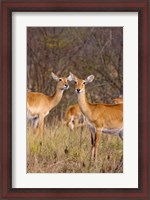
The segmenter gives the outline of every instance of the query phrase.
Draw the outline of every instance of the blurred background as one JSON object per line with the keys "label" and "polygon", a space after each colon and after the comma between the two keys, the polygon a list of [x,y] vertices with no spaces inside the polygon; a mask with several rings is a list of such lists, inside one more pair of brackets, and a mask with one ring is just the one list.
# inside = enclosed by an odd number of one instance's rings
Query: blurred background
{"label": "blurred background", "polygon": [[[51,72],[55,73],[59,76],[68,76],[70,71],[80,78],[84,79],[92,73],[95,77],[94,81],[86,86],[86,93],[89,101],[93,103],[112,103],[112,99],[123,95],[123,27],[28,27],[27,30],[27,91],[40,92],[50,96],[54,93],[56,85],[56,81],[52,79]],[[62,99],[58,106],[52,110],[48,116],[46,117],[48,121],[52,118],[56,116],[60,119],[63,118],[65,112],[68,106],[77,103],[77,97],[74,91],[74,84],[69,82],[70,86],[69,90],[65,91]]]}

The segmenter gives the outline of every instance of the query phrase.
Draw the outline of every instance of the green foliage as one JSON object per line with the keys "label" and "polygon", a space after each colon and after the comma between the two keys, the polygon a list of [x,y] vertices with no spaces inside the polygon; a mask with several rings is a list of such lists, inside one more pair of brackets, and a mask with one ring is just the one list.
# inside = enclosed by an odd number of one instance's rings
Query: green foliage
{"label": "green foliage", "polygon": [[60,48],[60,49],[65,47],[66,45],[66,43],[64,39],[55,37],[50,35],[45,35],[47,36],[42,36],[41,39],[41,43],[42,45],[47,47],[49,49],[55,49]]}

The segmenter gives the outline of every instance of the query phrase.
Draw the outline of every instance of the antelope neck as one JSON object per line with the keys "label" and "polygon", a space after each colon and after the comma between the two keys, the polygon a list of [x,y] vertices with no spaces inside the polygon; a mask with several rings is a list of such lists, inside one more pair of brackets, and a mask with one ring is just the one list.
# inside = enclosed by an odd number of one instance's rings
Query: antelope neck
{"label": "antelope neck", "polygon": [[80,107],[81,110],[85,116],[88,116],[88,113],[91,113],[89,112],[90,110],[90,106],[88,102],[86,97],[85,92],[78,94],[78,103]]}
{"label": "antelope neck", "polygon": [[49,97],[50,103],[50,107],[52,107],[52,108],[56,106],[60,101],[62,97],[63,93],[63,91],[58,89],[57,89],[53,95]]}

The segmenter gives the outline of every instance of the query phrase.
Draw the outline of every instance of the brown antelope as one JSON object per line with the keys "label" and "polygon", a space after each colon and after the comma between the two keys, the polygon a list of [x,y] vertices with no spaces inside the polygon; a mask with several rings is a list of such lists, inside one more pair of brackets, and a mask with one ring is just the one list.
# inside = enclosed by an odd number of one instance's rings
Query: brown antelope
{"label": "brown antelope", "polygon": [[71,76],[65,77],[59,77],[52,72],[51,74],[53,79],[57,81],[57,84],[56,89],[53,95],[52,96],[48,96],[42,93],[32,92],[27,92],[27,118],[32,120],[35,127],[36,126],[38,128],[38,132],[40,132],[42,136],[43,135],[44,127],[44,119],[55,106],[57,106],[61,99],[63,94],[64,90],[67,90],[69,88],[68,81],[71,80]]}
{"label": "brown antelope", "polygon": [[123,120],[123,104],[116,104],[112,105],[108,104],[95,104],[89,103],[86,97],[85,92],[85,85],[93,81],[94,77],[93,75],[88,76],[87,79],[83,80],[78,78],[74,74],[70,73],[72,80],[74,80],[75,84],[75,92],[77,93],[78,99],[78,103],[82,112],[86,118],[87,122],[88,120],[88,125],[90,126],[91,132],[92,150],[91,157],[92,161],[94,157],[95,161],[97,160],[97,156],[98,146],[100,139],[101,132],[111,134],[118,135],[122,134]]}
{"label": "brown antelope", "polygon": [[65,114],[66,119],[66,123],[68,127],[72,130],[74,130],[74,127],[80,127],[85,125],[85,118],[81,111],[79,106],[78,104],[74,104],[74,105],[69,106]]}
{"label": "brown antelope", "polygon": [[120,97],[113,99],[113,102],[116,104],[121,104],[122,103],[123,105],[123,97],[121,95]]}

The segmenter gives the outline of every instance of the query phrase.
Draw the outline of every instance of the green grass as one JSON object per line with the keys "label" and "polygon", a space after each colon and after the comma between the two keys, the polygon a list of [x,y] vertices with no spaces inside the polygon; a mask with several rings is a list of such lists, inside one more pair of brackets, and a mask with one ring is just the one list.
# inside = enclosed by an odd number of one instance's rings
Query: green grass
{"label": "green grass", "polygon": [[89,130],[85,126],[81,132],[81,128],[77,128],[74,132],[70,131],[68,127],[61,122],[56,120],[51,123],[51,126],[45,127],[44,135],[43,139],[42,137],[34,135],[31,129],[28,129],[27,138],[27,172],[30,173],[123,173],[123,144],[119,137],[104,135],[101,136],[101,140],[99,146],[97,163],[91,162],[90,158],[91,154],[91,138]]}

